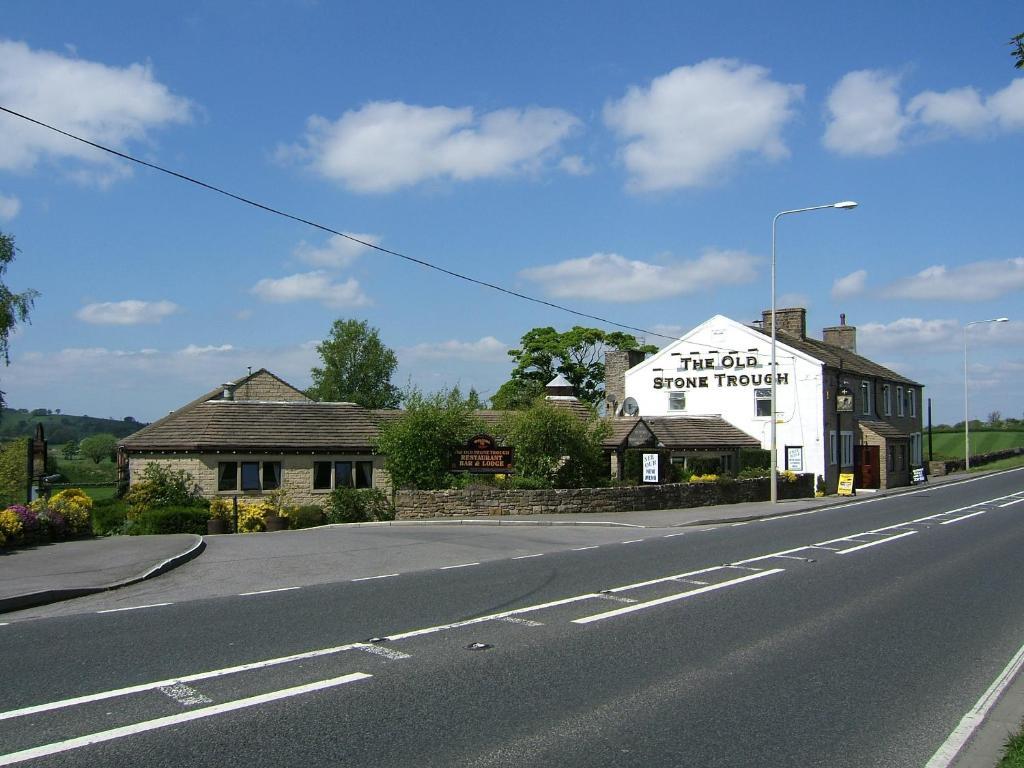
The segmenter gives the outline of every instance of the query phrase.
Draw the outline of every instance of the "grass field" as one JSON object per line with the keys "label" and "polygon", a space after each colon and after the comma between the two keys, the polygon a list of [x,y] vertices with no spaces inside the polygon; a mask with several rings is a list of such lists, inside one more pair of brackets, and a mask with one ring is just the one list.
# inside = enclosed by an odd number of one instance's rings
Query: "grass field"
{"label": "grass field", "polygon": [[[1016,447],[1024,447],[1024,431],[1007,431],[1003,430],[995,431],[971,430],[970,435],[971,454],[974,455],[1003,450]],[[932,442],[935,460],[964,458],[964,432],[944,432],[942,433],[933,433]],[[923,440],[924,451],[926,458],[928,454],[928,437],[925,433]]]}

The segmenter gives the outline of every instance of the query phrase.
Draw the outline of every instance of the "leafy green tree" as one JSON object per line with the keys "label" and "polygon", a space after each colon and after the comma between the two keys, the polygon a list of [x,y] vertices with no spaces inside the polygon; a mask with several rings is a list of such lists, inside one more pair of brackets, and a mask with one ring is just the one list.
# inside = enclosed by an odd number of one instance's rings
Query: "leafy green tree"
{"label": "leafy green tree", "polygon": [[499,410],[525,410],[536,400],[544,396],[546,386],[535,379],[513,378],[503,384],[490,399],[492,408]]}
{"label": "leafy green tree", "polygon": [[515,448],[514,464],[516,476],[540,481],[551,486],[562,488],[598,486],[606,484],[609,474],[602,448],[602,442],[607,433],[608,425],[597,418],[586,422],[570,411],[541,399],[534,402],[527,410],[510,412],[499,426],[498,432],[504,443]]}
{"label": "leafy green tree", "polygon": [[386,466],[395,488],[408,488],[425,490],[451,487],[454,478],[450,470],[451,452],[475,434],[484,430],[482,424],[472,416],[472,410],[458,393],[450,391],[440,392],[427,396],[414,389],[404,394],[404,410],[399,418],[382,423],[376,449],[387,458]]}
{"label": "leafy green tree", "polygon": [[[29,314],[38,295],[37,291],[29,289],[21,293],[15,293],[9,289],[2,279],[15,255],[15,242],[12,236],[0,232],[0,353],[5,365],[9,365],[9,335],[18,323],[28,322]],[[4,393],[0,390],[0,413],[4,406]]]}
{"label": "leafy green tree", "polygon": [[79,445],[80,454],[98,463],[107,458],[114,459],[116,455],[117,438],[111,434],[98,434],[84,438]]}
{"label": "leafy green tree", "polygon": [[[609,349],[626,350],[638,350],[648,353],[658,351],[654,345],[641,345],[633,335],[621,332],[607,332],[600,329],[577,326],[561,333],[550,327],[533,328],[522,336],[519,348],[507,352],[517,363],[511,375],[512,380],[528,380],[543,387],[560,373],[570,382],[578,399],[597,404],[604,396],[604,355]],[[521,392],[517,385],[498,399],[516,401]]]}
{"label": "leafy green tree", "polygon": [[1009,45],[1013,48],[1011,55],[1016,59],[1015,68],[1020,69],[1024,68],[1024,33],[1016,35],[1009,41]]}
{"label": "leafy green tree", "polygon": [[313,384],[305,394],[318,401],[353,402],[368,408],[396,408],[400,401],[400,392],[390,381],[397,364],[397,356],[381,342],[377,329],[369,327],[366,321],[348,320],[335,320],[328,338],[316,347],[323,366],[311,369]]}
{"label": "leafy green tree", "polygon": [[62,450],[62,456],[64,459],[71,460],[77,456],[79,449],[79,445],[77,441],[72,439],[65,443]]}

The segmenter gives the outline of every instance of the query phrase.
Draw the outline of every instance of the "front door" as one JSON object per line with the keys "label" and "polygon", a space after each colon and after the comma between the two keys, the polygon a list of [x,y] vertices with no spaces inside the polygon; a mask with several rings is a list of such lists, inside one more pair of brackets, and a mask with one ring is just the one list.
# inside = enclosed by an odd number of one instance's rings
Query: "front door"
{"label": "front door", "polygon": [[856,487],[868,489],[872,488],[876,489],[880,487],[880,446],[859,445],[854,448]]}

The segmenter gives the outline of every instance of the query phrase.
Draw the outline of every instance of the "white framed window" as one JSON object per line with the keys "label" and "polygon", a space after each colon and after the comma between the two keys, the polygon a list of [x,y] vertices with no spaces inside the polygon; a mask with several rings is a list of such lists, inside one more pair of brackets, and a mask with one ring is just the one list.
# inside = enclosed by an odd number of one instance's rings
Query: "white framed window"
{"label": "white framed window", "polygon": [[897,400],[897,416],[904,416],[905,411],[904,394],[904,388],[901,386],[897,386],[896,394]]}
{"label": "white framed window", "polygon": [[892,412],[891,407],[891,388],[889,384],[885,384],[882,388],[883,406],[883,412],[885,416],[890,416]]}
{"label": "white framed window", "polygon": [[843,431],[840,433],[841,443],[841,467],[852,467],[854,464],[854,436],[852,431]]}
{"label": "white framed window", "polygon": [[669,410],[674,411],[680,411],[685,410],[685,392],[679,391],[669,393]]}
{"label": "white framed window", "polygon": [[830,466],[834,466],[838,464],[838,449],[837,432],[833,430],[829,432],[829,462]]}
{"label": "white framed window", "polygon": [[912,388],[907,388],[907,397],[909,416],[916,418],[917,413],[916,402],[916,391]]}
{"label": "white framed window", "polygon": [[870,382],[866,381],[862,381],[860,386],[861,392],[861,410],[863,415],[869,415],[872,413],[871,404],[871,389]]}
{"label": "white framed window", "polygon": [[758,417],[771,417],[771,388],[757,388],[754,390],[755,404],[755,415]]}

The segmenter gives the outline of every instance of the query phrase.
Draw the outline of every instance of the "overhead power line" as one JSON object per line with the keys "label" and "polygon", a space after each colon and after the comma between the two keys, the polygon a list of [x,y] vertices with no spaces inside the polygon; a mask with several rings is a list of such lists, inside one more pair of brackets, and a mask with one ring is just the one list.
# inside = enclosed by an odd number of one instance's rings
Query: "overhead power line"
{"label": "overhead power line", "polygon": [[343,238],[379,252],[385,253],[455,278],[517,298],[605,324],[651,336],[674,340],[676,337],[621,323],[602,317],[586,313],[466,275],[418,258],[374,244],[319,223],[232,192],[199,179],[144,160],[71,133],[32,117],[0,105],[1,111],[96,149],[198,186],[269,213],[286,218]]}

